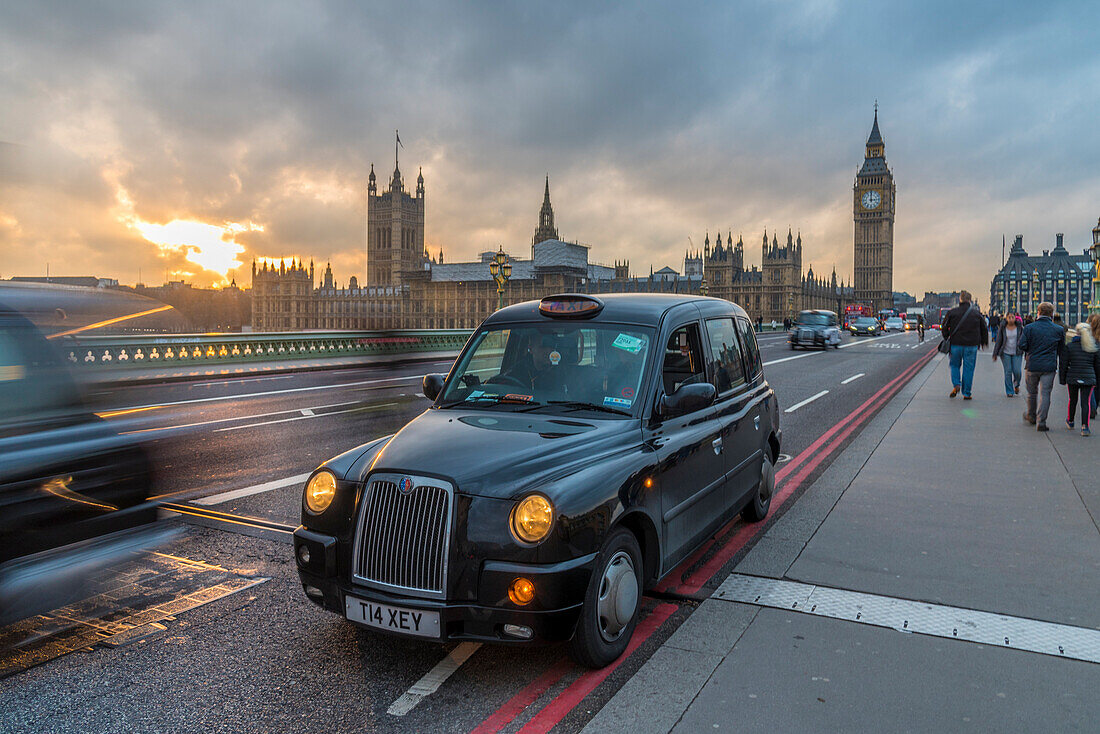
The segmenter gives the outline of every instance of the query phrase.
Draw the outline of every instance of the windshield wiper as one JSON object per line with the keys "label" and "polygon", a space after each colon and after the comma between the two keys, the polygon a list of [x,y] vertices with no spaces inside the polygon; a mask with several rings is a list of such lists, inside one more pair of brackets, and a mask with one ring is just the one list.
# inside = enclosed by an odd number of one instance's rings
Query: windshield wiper
{"label": "windshield wiper", "polygon": [[543,404],[540,403],[522,400],[517,400],[506,395],[483,395],[475,397],[468,397],[464,399],[451,401],[446,403],[440,404],[439,408],[449,408],[463,405],[472,406],[480,403],[484,403],[494,405],[498,404],[519,405],[530,407],[538,407]]}
{"label": "windshield wiper", "polygon": [[615,408],[586,402],[578,401],[553,400],[543,404],[533,405],[516,412],[527,412],[534,409],[552,406],[561,407],[570,410],[590,410],[627,416],[631,416],[630,412]]}

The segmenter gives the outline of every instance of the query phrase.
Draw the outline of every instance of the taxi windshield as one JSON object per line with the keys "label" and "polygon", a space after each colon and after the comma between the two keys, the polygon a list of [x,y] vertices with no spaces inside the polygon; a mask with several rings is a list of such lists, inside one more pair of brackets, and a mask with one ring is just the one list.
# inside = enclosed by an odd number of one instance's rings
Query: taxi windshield
{"label": "taxi windshield", "polygon": [[584,411],[632,415],[642,387],[642,377],[652,341],[653,331],[644,326],[588,323],[516,324],[483,329],[473,337],[473,345],[454,368],[438,403],[440,407],[480,407],[507,406],[511,410]]}
{"label": "taxi windshield", "polygon": [[826,326],[830,324],[831,320],[829,315],[810,312],[801,312],[797,319],[797,323],[801,325],[814,326]]}
{"label": "taxi windshield", "polygon": [[854,322],[856,326],[874,326],[877,324],[877,320],[871,317],[861,317]]}

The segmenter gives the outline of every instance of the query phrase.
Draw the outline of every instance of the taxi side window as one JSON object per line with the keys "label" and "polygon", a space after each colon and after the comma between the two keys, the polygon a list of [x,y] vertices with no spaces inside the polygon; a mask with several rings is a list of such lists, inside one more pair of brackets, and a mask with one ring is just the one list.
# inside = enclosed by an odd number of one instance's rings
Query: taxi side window
{"label": "taxi side window", "polygon": [[740,317],[737,320],[737,327],[740,335],[744,353],[746,374],[750,381],[762,371],[762,364],[753,328],[748,320]]}
{"label": "taxi side window", "polygon": [[740,346],[732,318],[707,319],[706,327],[711,349],[711,380],[720,396],[745,383],[745,376]]}
{"label": "taxi side window", "polygon": [[665,394],[672,395],[681,385],[706,382],[706,377],[698,325],[693,323],[678,328],[671,334],[664,351],[662,377]]}

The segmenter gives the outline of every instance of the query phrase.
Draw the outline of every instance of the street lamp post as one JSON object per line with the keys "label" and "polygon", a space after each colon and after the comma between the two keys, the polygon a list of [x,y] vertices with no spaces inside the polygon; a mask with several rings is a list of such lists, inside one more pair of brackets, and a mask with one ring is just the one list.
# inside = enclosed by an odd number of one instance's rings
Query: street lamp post
{"label": "street lamp post", "polygon": [[1100,313],[1100,218],[1098,218],[1097,226],[1093,228],[1092,233],[1093,244],[1091,249],[1094,269],[1094,275],[1092,283],[1092,292],[1091,299],[1092,303],[1089,309],[1089,313]]}
{"label": "street lamp post", "polygon": [[503,296],[505,283],[510,279],[512,271],[512,266],[503,250],[501,245],[496,253],[490,261],[489,266],[490,273],[496,283],[498,296],[498,310],[503,308]]}
{"label": "street lamp post", "polygon": [[1032,273],[1031,292],[1031,300],[1032,302],[1031,315],[1036,317],[1039,298],[1038,290],[1039,288],[1039,275],[1037,267]]}
{"label": "street lamp post", "polygon": [[708,295],[709,289],[708,284],[705,278],[701,280],[700,289],[700,294],[704,297]]}

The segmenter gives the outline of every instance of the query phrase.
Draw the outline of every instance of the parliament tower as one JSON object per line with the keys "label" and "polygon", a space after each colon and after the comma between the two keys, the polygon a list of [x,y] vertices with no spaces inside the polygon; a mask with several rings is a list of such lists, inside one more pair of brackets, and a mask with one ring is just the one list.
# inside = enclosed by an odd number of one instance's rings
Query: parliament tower
{"label": "parliament tower", "polygon": [[418,175],[414,196],[406,192],[395,154],[395,167],[388,189],[379,194],[373,164],[368,179],[367,216],[367,286],[389,286],[402,284],[407,276],[421,269],[424,253],[425,192],[423,174]]}
{"label": "parliament tower", "polygon": [[884,142],[879,130],[876,105],[875,116],[872,130],[866,144],[865,160],[855,179],[853,190],[854,222],[854,297],[856,302],[872,306],[875,311],[893,307],[892,271],[896,189],[893,176],[886,163]]}

